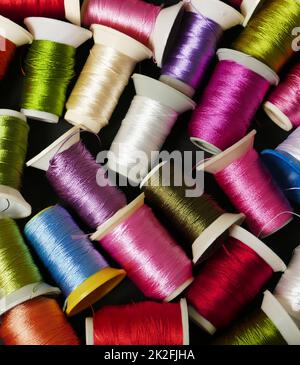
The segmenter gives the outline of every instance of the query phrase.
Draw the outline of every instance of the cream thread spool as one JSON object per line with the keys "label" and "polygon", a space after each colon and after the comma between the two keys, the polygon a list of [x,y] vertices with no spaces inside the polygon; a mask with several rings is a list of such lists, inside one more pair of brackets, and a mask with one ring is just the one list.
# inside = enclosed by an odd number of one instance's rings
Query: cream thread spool
{"label": "cream thread spool", "polygon": [[[111,28],[99,25],[92,25],[91,29],[93,29],[95,45],[81,73],[66,105],[67,111],[64,118],[70,123],[74,125],[78,125],[87,130],[97,133],[108,123],[121,95],[124,90],[137,63],[147,58],[151,58],[152,53],[147,47],[130,37]],[[97,61],[93,52],[97,52],[100,58],[101,64],[96,64]]]}
{"label": "cream thread spool", "polygon": [[[72,24],[65,22],[53,19],[40,17],[30,17],[23,20],[27,27],[33,35],[35,40],[46,40],[71,46],[77,48],[85,42],[92,37],[92,33],[88,30]],[[33,110],[21,109],[22,112],[28,117],[35,120],[38,120],[50,123],[58,123],[59,119],[57,115],[39,110]]]}

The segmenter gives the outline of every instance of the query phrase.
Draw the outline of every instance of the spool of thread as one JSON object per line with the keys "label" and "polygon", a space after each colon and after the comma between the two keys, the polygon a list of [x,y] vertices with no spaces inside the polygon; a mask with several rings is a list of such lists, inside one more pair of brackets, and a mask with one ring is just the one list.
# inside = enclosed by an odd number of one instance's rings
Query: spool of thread
{"label": "spool of thread", "polygon": [[214,344],[221,345],[300,345],[300,333],[295,324],[274,296],[268,291],[266,291],[261,309],[253,313],[237,324],[230,330],[215,341]]}
{"label": "spool of thread", "polygon": [[98,241],[101,247],[109,253],[113,259],[121,265],[127,272],[129,278],[133,281],[146,297],[156,300],[168,302],[177,297],[193,280],[191,262],[186,255],[157,219],[150,208],[144,204],[144,197],[142,195],[120,211],[108,221],[92,236],[92,240]]}
{"label": "spool of thread", "polygon": [[243,24],[245,26],[246,26],[253,15],[258,8],[263,2],[260,0],[221,0],[236,9],[241,11],[245,18]]}
{"label": "spool of thread", "polygon": [[80,25],[80,0],[1,0],[0,5],[0,13],[6,17],[21,24],[26,17],[45,17],[63,20],[66,19],[75,24]]}
{"label": "spool of thread", "polygon": [[14,57],[17,47],[27,44],[32,42],[32,35],[23,28],[6,18],[0,15],[0,80],[2,80],[6,74],[9,66]]}
{"label": "spool of thread", "polygon": [[230,236],[217,253],[207,260],[193,283],[187,291],[187,299],[190,305],[189,309],[189,313],[191,317],[198,325],[211,334],[230,325],[246,306],[251,303],[264,286],[272,276],[273,272],[282,271],[286,269],[285,265],[282,260],[261,241],[246,230],[238,226],[234,226],[230,231]]}
{"label": "spool of thread", "polygon": [[124,34],[123,34],[111,28],[94,24],[91,28],[93,31],[95,44],[79,77],[66,105],[67,111],[65,119],[72,124],[81,126],[84,129],[97,133],[108,124],[114,110],[118,103],[120,97],[129,81],[131,75],[137,63],[147,58],[151,58],[152,52],[142,44]]}
{"label": "spool of thread", "polygon": [[177,28],[181,18],[181,11],[183,7],[184,0],[172,6],[164,8],[138,0],[85,0],[82,7],[82,20],[84,25],[88,27],[95,24],[103,25],[114,29],[136,40],[152,50],[154,53],[157,64],[160,68],[167,44],[173,37],[175,29]]}
{"label": "spool of thread", "polygon": [[246,222],[252,232],[259,237],[266,237],[276,232],[289,223],[292,219],[292,209],[290,205],[266,168],[253,147],[254,139],[256,131],[252,131],[240,141],[225,151],[206,162],[198,168],[214,174],[216,181],[229,198],[237,210],[245,214],[246,218]]}
{"label": "spool of thread", "polygon": [[161,82],[139,74],[134,74],[133,78],[136,90],[136,94],[117,134],[111,145],[110,152],[108,159],[108,167],[112,170],[126,177],[135,184],[139,183],[145,176],[148,172],[155,153],[158,154],[171,131],[179,115],[184,112],[195,107],[195,103],[188,97],[169,86]]}
{"label": "spool of thread", "polygon": [[92,33],[84,28],[68,23],[48,18],[36,17],[25,18],[24,22],[34,37],[34,41],[25,60],[25,73],[22,100],[22,112],[27,116],[33,119],[51,123],[57,123],[64,110],[67,89],[74,74],[76,48],[92,37]]}
{"label": "spool of thread", "polygon": [[299,26],[300,20],[300,3],[296,0],[271,0],[265,1],[260,9],[251,19],[248,25],[233,44],[233,48],[257,59],[270,67],[277,73],[281,70],[282,66],[293,56],[294,52],[292,46],[294,40],[293,29]]}
{"label": "spool of thread", "polygon": [[285,78],[279,85],[271,94],[268,99],[268,100],[264,105],[264,110],[272,120],[274,122],[284,130],[289,131],[294,127],[300,126],[300,114],[299,110],[300,96],[300,62],[292,68]]}
{"label": "spool of thread", "polygon": [[[145,178],[141,183],[141,187],[144,192],[147,199],[151,206],[159,210],[165,218],[169,220],[175,230],[181,234],[184,243],[192,247],[193,257],[193,262],[196,263],[210,255],[212,251],[216,250],[221,242],[220,237],[234,224],[242,223],[244,216],[241,214],[231,214],[227,213],[208,195],[204,193],[196,198],[195,196],[188,197],[186,192],[196,189],[195,184],[188,175],[181,176],[182,172],[181,168],[173,164],[160,163]],[[176,184],[177,178],[181,177],[182,185]]]}
{"label": "spool of thread", "polygon": [[287,269],[281,278],[275,290],[274,294],[277,299],[296,322],[300,329],[300,284],[299,286],[300,278],[300,267],[299,263],[300,257],[300,247],[298,246],[295,250],[291,261],[289,264]]}
{"label": "spool of thread", "polygon": [[31,207],[24,199],[19,191],[21,184],[21,180],[25,158],[27,150],[29,127],[27,123],[26,118],[23,114],[12,110],[0,109],[0,213],[5,216],[8,216],[12,218],[25,218],[31,214]]}
{"label": "spool of thread", "polygon": [[189,125],[189,134],[193,143],[202,149],[212,154],[217,154],[231,146],[245,136],[255,115],[259,108],[270,86],[279,83],[278,76],[268,67],[255,59],[245,54],[228,49],[220,49],[217,53],[219,58],[219,62],[200,100]]}
{"label": "spool of thread", "polygon": [[295,131],[288,136],[286,140],[282,143],[274,150],[269,149],[262,151],[262,158],[274,178],[288,199],[300,203],[300,150],[299,146],[300,140],[300,128],[298,127]]}
{"label": "spool of thread", "polygon": [[167,303],[145,302],[114,306],[105,306],[95,313],[93,318],[86,318],[86,339],[87,345],[164,345],[164,346],[185,345],[189,345],[189,333],[188,314],[186,300],[182,299],[179,303]]}
{"label": "spool of thread", "polygon": [[92,244],[85,236],[65,209],[57,205],[41,212],[27,223],[25,227],[25,234],[41,260],[48,269],[67,299],[65,305],[67,315],[74,315],[87,308],[103,297],[122,281],[125,276],[124,270],[119,270],[111,268],[102,256],[94,249]]}
{"label": "spool of thread", "polygon": [[19,305],[7,313],[1,318],[0,335],[5,345],[79,345],[79,340],[74,331],[66,319],[57,302],[53,299],[42,297],[33,299]]}
{"label": "spool of thread", "polygon": [[15,307],[29,300],[43,295],[52,296],[58,295],[60,292],[58,288],[54,288],[42,282],[42,278],[38,269],[35,265],[28,249],[24,242],[18,227],[14,221],[9,218],[2,218],[0,221],[0,316]]}
{"label": "spool of thread", "polygon": [[[238,11],[218,0],[212,0],[208,3],[204,0],[192,0],[186,7],[186,11],[183,16],[181,27],[171,50],[164,61],[160,80],[182,92],[191,98],[200,84],[215,54],[218,43],[224,31],[238,24],[241,24],[244,18]],[[220,14],[224,15],[221,18]]]}

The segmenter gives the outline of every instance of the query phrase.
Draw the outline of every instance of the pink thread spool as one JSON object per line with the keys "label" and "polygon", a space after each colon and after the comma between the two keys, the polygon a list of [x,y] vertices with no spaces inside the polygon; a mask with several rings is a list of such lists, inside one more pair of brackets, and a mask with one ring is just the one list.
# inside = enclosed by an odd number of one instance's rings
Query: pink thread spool
{"label": "pink thread spool", "polygon": [[222,190],[227,194],[235,208],[246,215],[246,222],[253,233],[258,236],[265,237],[274,233],[289,223],[292,219],[292,209],[289,203],[272,178],[270,174],[261,161],[258,154],[253,147],[256,131],[254,130],[237,143],[222,153],[210,159],[198,168],[213,174]]}
{"label": "pink thread spool", "polygon": [[219,62],[209,83],[203,94],[193,115],[189,127],[189,134],[193,143],[202,149],[212,154],[217,154],[231,146],[245,136],[253,118],[261,104],[270,86],[278,84],[279,80],[277,75],[270,68],[254,58],[238,51],[227,49],[220,49],[217,53],[219,58]]}
{"label": "pink thread spool", "polygon": [[164,228],[157,219],[150,208],[144,204],[144,196],[142,193],[138,198],[115,214],[114,216],[101,226],[91,238],[99,243],[112,257],[117,262],[124,268],[128,269],[128,277],[136,284],[146,297],[156,300],[169,302],[175,298],[188,287],[193,280],[192,269],[192,264],[190,260],[179,246]]}
{"label": "pink thread spool", "polygon": [[274,122],[280,127],[286,131],[290,131],[294,127],[300,126],[300,62],[292,68],[285,78],[271,94],[268,99],[268,100],[264,105],[264,110],[272,120]]}

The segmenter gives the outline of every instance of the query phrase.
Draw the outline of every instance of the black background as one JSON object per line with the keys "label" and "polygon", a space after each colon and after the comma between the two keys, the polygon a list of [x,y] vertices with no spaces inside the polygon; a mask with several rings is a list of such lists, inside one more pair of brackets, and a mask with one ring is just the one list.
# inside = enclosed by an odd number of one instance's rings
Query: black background
{"label": "black background", "polygon": [[[56,204],[59,200],[46,179],[45,172],[31,168],[25,168],[22,192],[25,198],[32,206],[34,214],[51,205]],[[94,155],[103,150],[109,149],[111,143],[128,109],[134,94],[132,80],[124,92],[108,126],[99,133],[101,144],[93,134],[82,133],[83,140]],[[22,67],[27,48],[18,49],[17,56],[12,64],[6,77],[0,84],[0,107],[19,110],[22,90]],[[27,161],[72,127],[62,119],[57,125],[28,120],[31,129],[30,134]],[[275,250],[287,264],[294,249],[300,242],[299,218],[296,217],[290,224],[277,233],[263,241]],[[280,129],[270,121],[261,109],[253,122],[253,126],[258,132],[256,139],[256,149],[275,148],[281,141],[287,137],[287,133]],[[195,151],[195,148],[188,139],[187,126],[192,113],[188,112],[181,116],[165,144],[164,149],[169,150]],[[122,284],[118,286],[115,290],[94,306],[94,310],[105,304],[115,304],[128,303],[143,300],[143,296],[127,278]],[[218,187],[211,176],[206,176],[205,189],[225,208],[229,211],[234,211],[227,198]],[[88,310],[78,316],[69,319],[84,344],[85,339],[84,330],[84,318],[92,315],[92,310]],[[191,323],[190,330],[191,345],[209,344],[211,338]],[[137,66],[136,72],[155,78],[159,78],[159,70],[152,61],[147,60]],[[77,53],[77,63],[76,70],[78,75],[94,42],[90,41],[80,47]],[[222,42],[222,46],[230,46],[230,42],[238,35],[241,28],[236,28],[227,32]],[[33,253],[35,259],[48,283],[54,284],[43,265]],[[165,220],[157,213],[161,220],[179,242],[182,242],[180,237],[171,227],[169,222]],[[125,190],[129,201],[139,194],[139,189],[127,188]],[[272,290],[279,276],[275,275],[274,279],[267,287]],[[21,230],[29,219],[18,221]],[[207,79],[199,89],[195,98],[196,102]],[[253,306],[258,306],[262,298],[260,294]],[[165,0],[165,4],[169,5],[179,2]],[[160,5],[163,1],[147,1]],[[208,80],[214,66],[206,75]],[[82,228],[89,232],[79,220],[78,221]],[[76,79],[75,77],[69,91],[71,91]],[[63,297],[59,300],[63,304]],[[296,61],[297,54],[292,62]],[[296,212],[298,207],[294,206]],[[246,312],[251,309],[247,307]]]}

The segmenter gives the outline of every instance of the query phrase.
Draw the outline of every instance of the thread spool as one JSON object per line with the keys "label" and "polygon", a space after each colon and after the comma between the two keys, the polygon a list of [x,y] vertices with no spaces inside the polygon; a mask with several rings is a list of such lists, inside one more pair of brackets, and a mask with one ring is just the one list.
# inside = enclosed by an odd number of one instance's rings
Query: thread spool
{"label": "thread spool", "polygon": [[45,17],[57,19],[62,20],[66,19],[75,24],[80,26],[80,1],[78,0],[18,0],[1,0],[0,9],[0,13],[6,17],[21,24],[26,17]]}
{"label": "thread spool", "polygon": [[53,299],[43,297],[39,297],[28,301],[19,305],[7,313],[1,318],[0,335],[5,345],[79,345],[79,340],[74,331],[66,319],[57,302]]}
{"label": "thread spool", "polygon": [[27,140],[29,129],[26,121],[26,117],[21,113],[12,110],[4,109],[0,109],[0,128],[1,132],[0,141],[1,145],[0,150],[2,150],[0,161],[1,168],[0,181],[0,214],[6,216],[17,219],[20,218],[25,218],[31,214],[31,207],[25,200],[19,191],[21,183],[21,178],[27,147]]}
{"label": "thread spool", "polygon": [[294,40],[293,29],[299,26],[300,20],[300,3],[296,0],[271,0],[265,2],[257,13],[253,16],[248,25],[233,44],[233,48],[249,55],[259,60],[270,67],[277,73],[281,70],[282,66],[293,56],[294,52],[292,46]]}
{"label": "thread spool", "polygon": [[[217,44],[225,30],[238,24],[241,24],[244,19],[240,13],[231,7],[222,2],[217,0],[213,0],[208,3],[204,0],[192,0],[186,7],[186,11],[183,16],[181,29],[172,48],[164,62],[161,75],[160,80],[173,87],[190,97],[192,97],[204,76],[216,52]],[[224,15],[221,18],[220,14]]]}
{"label": "thread spool", "polygon": [[126,205],[126,197],[117,187],[113,186],[106,176],[104,171],[80,140],[79,127],[74,127],[67,132],[39,154],[39,155],[27,162],[27,166],[31,166],[46,171],[47,178],[56,192],[65,203],[76,212],[87,225],[95,230],[120,209]]}
{"label": "thread spool", "polygon": [[180,303],[166,303],[144,302],[118,306],[105,306],[95,313],[93,318],[86,318],[86,345],[145,345],[189,345],[189,329],[187,305],[185,299],[181,299]]}
{"label": "thread spool", "polygon": [[30,49],[25,62],[25,73],[21,111],[27,116],[36,120],[52,123],[57,123],[63,111],[66,98],[67,88],[74,74],[75,58],[76,49],[82,44],[92,37],[92,33],[88,30],[72,24],[48,18],[36,17],[25,18],[24,22],[34,37],[34,42]]}
{"label": "thread spool", "polygon": [[122,33],[126,34],[154,51],[155,60],[158,66],[161,67],[163,57],[168,43],[172,37],[177,26],[181,18],[181,12],[183,8],[184,2],[182,1],[172,6],[161,9],[161,6],[156,6],[140,0],[130,0],[125,2],[121,0],[85,0],[82,7],[82,17],[84,25],[88,27],[94,24],[99,24],[113,28]]}
{"label": "thread spool", "polygon": [[251,18],[262,2],[261,0],[221,0],[223,1],[236,9],[241,11],[245,18],[242,26],[246,26]]}
{"label": "thread spool", "polygon": [[32,35],[23,28],[16,24],[10,20],[0,15],[0,57],[1,55],[0,64],[0,80],[3,79],[12,60],[15,54],[17,48],[23,45],[28,44],[32,42]]}
{"label": "thread spool", "polygon": [[200,168],[214,175],[218,184],[227,195],[237,210],[245,214],[246,218],[246,222],[252,232],[259,237],[266,237],[276,232],[289,223],[292,219],[292,208],[263,164],[253,146],[256,131],[254,130],[245,137],[227,150],[204,163]]}
{"label": "thread spool", "polygon": [[230,229],[229,238],[218,252],[207,261],[191,286],[187,292],[187,299],[190,304],[189,309],[189,313],[194,322],[210,334],[214,334],[216,330],[226,328],[237,316],[256,296],[272,276],[273,272],[284,271],[286,267],[282,260],[261,241],[246,230],[238,226],[234,226]]}
{"label": "thread spool", "polygon": [[290,131],[294,127],[300,126],[300,114],[298,108],[300,100],[299,94],[300,82],[300,64],[296,64],[290,71],[285,78],[271,94],[268,99],[268,100],[264,105],[264,109],[273,122],[286,131]]}
{"label": "thread spool", "polygon": [[0,219],[0,278],[0,316],[17,306],[29,300],[43,295],[50,296],[58,295],[60,292],[58,288],[54,288],[42,282],[42,278],[38,269],[35,265],[28,249],[24,242],[18,227],[12,219],[8,218]]}
{"label": "thread spool", "polygon": [[120,211],[98,229],[91,239],[99,242],[101,247],[107,251],[115,261],[119,263],[127,272],[129,278],[133,281],[146,297],[156,300],[168,302],[175,298],[188,287],[193,280],[191,262],[182,250],[157,219],[150,208],[144,204],[144,195],[141,195]]}
{"label": "thread spool", "polygon": [[148,172],[154,153],[158,154],[177,119],[178,115],[190,109],[194,108],[195,104],[191,99],[169,86],[161,82],[139,74],[134,74],[132,78],[135,86],[136,94],[117,134],[110,148],[110,153],[108,157],[108,167],[112,170],[126,177],[135,184],[139,183]]}
{"label": "thread spool", "polygon": [[119,270],[109,267],[104,258],[93,248],[92,244],[85,236],[65,209],[57,205],[49,208],[41,212],[27,223],[25,227],[25,235],[61,289],[66,298],[65,307],[67,315],[74,315],[87,308],[103,297],[119,284],[125,276],[124,270]]}
{"label": "thread spool", "polygon": [[268,290],[264,294],[263,302],[260,310],[252,314],[236,325],[232,329],[216,340],[215,344],[222,345],[300,345],[300,333],[295,324],[281,305],[273,295]]}
{"label": "thread spool", "polygon": [[175,185],[177,172],[182,173],[177,165],[162,163],[158,165],[145,177],[140,186],[150,204],[161,212],[170,222],[176,230],[181,233],[183,239],[186,244],[192,247],[193,257],[193,261],[195,264],[202,260],[213,251],[217,249],[221,241],[219,239],[232,225],[242,223],[244,216],[241,214],[234,214],[226,213],[211,197],[204,193],[200,197],[187,197],[186,192],[196,188],[188,176],[183,176],[182,186]]}
{"label": "thread spool", "polygon": [[261,104],[270,86],[278,84],[279,78],[270,68],[259,61],[243,53],[228,49],[220,49],[217,53],[219,60],[213,75],[200,100],[189,125],[189,133],[191,140],[195,145],[212,154],[217,154],[231,146],[245,136],[255,115]]}
{"label": "thread spool", "polygon": [[262,151],[261,155],[264,162],[272,174],[272,175],[288,199],[296,202],[300,202],[300,152],[299,148],[300,128],[298,127],[294,132],[290,134],[284,142],[277,146],[278,147],[274,150],[269,149]]}
{"label": "thread spool", "polygon": [[129,79],[137,63],[147,58],[151,58],[152,52],[142,44],[132,38],[113,29],[103,26],[93,24],[91,28],[93,32],[95,44],[79,77],[66,105],[67,111],[64,118],[70,123],[74,125],[78,125],[82,128],[97,133],[108,123],[118,102],[121,95],[129,81]]}

